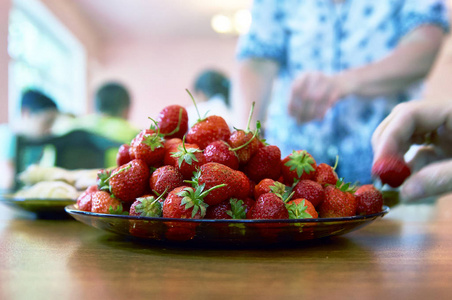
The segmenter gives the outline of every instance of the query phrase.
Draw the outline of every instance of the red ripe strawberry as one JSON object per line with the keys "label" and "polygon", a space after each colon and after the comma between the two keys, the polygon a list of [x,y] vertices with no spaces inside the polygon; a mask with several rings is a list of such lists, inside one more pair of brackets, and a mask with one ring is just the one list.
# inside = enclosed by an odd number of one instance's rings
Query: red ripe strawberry
{"label": "red ripe strawberry", "polygon": [[135,159],[124,165],[123,165],[112,172],[109,181],[109,190],[115,197],[126,203],[132,203],[138,197],[142,196],[149,189],[149,184],[150,170],[144,161],[139,159]]}
{"label": "red ripe strawberry", "polygon": [[313,179],[314,177],[316,166],[316,162],[310,153],[304,150],[297,150],[299,151],[294,151],[282,160],[282,173],[284,180],[287,185],[292,185],[296,181],[306,179]]}
{"label": "red ripe strawberry", "polygon": [[190,149],[199,149],[199,146],[195,144],[191,144],[185,143],[182,140],[178,139],[176,139],[181,141],[179,142],[178,143],[175,139],[171,139],[172,142],[168,145],[167,146],[165,142],[165,146],[164,165],[169,165],[178,166],[178,155],[174,156],[175,153],[185,150],[183,148],[184,146],[187,150]]}
{"label": "red ripe strawberry", "polygon": [[221,140],[227,141],[231,135],[230,130],[225,120],[221,116],[212,115],[194,124],[189,130],[186,136],[186,141],[189,143],[193,143],[198,145],[202,149],[206,149],[207,145],[214,141]]}
{"label": "red ripe strawberry", "polygon": [[290,200],[286,205],[289,215],[289,219],[293,219],[314,218],[318,218],[318,214],[314,206],[311,202],[306,199],[302,198],[295,198],[297,199]]}
{"label": "red ripe strawberry", "polygon": [[131,143],[129,152],[132,159],[140,159],[144,161],[149,167],[156,167],[160,166],[163,162],[165,151],[163,144],[163,139],[160,134],[159,134],[152,129],[143,130],[133,139]]}
{"label": "red ripe strawberry", "polygon": [[167,151],[173,147],[173,145],[177,145],[175,146],[182,144],[182,139],[178,138],[172,138],[164,141],[164,145],[165,151]]}
{"label": "red ripe strawberry", "polygon": [[119,200],[109,193],[105,191],[98,191],[93,193],[92,198],[92,205],[91,212],[99,213],[112,214],[123,214],[123,210],[121,202]]}
{"label": "red ripe strawberry", "polygon": [[168,218],[186,218],[199,219],[204,218],[206,214],[206,210],[208,205],[204,202],[204,198],[213,190],[218,187],[207,190],[205,190],[203,186],[199,186],[195,189],[191,187],[185,186],[180,187],[176,188],[169,193],[163,204],[163,217]]}
{"label": "red ripe strawberry", "polygon": [[254,184],[244,173],[240,171],[236,171],[236,173],[240,176],[241,180],[241,184],[237,187],[237,192],[234,196],[240,199],[244,199],[248,197],[253,197],[254,191]]}
{"label": "red ripe strawberry", "polygon": [[92,205],[92,195],[96,192],[98,191],[97,186],[98,185],[92,185],[87,188],[77,199],[77,206],[79,210],[86,211],[91,211]]}
{"label": "red ripe strawberry", "polygon": [[161,197],[164,195],[161,195],[157,198],[151,195],[147,195],[142,197],[137,198],[132,204],[129,211],[129,215],[132,216],[157,217],[162,217],[162,208]]}
{"label": "red ripe strawberry", "polygon": [[275,180],[267,178],[266,178],[262,180],[256,185],[255,184],[254,193],[254,198],[256,199],[262,194],[268,193],[271,192],[271,187],[274,186],[275,186]]}
{"label": "red ripe strawberry", "polygon": [[238,193],[237,188],[242,184],[242,178],[238,171],[232,169],[224,165],[217,163],[212,162],[204,164],[200,167],[199,172],[196,179],[199,185],[205,185],[205,189],[209,189],[222,184],[226,184],[220,188],[216,189],[212,191],[206,196],[204,201],[209,205],[215,205],[220,203],[234,196]]}
{"label": "red ripe strawberry", "polygon": [[354,195],[354,191],[353,187],[350,187],[348,183],[346,184],[340,179],[335,186],[331,185],[325,187],[325,198],[318,208],[319,216],[323,218],[347,217],[356,215],[357,203],[356,199]]}
{"label": "red ripe strawberry", "polygon": [[367,215],[377,213],[382,211],[383,201],[383,196],[381,192],[371,184],[361,186],[355,193],[355,195],[357,202],[357,208],[356,215]]}
{"label": "red ripe strawberry", "polygon": [[338,177],[335,171],[334,167],[324,163],[320,163],[322,164],[317,165],[314,175],[314,180],[323,186],[330,185],[335,185],[339,178]]}
{"label": "red ripe strawberry", "polygon": [[155,192],[159,195],[165,196],[172,190],[177,187],[184,185],[183,177],[179,170],[173,166],[167,165],[159,168],[154,171],[151,176],[149,182],[151,190]]}
{"label": "red ripe strawberry", "polygon": [[288,219],[289,215],[284,202],[279,196],[274,193],[267,193],[259,196],[254,205],[252,209],[251,216],[252,219]]}
{"label": "red ripe strawberry", "polygon": [[293,189],[294,194],[293,197],[294,199],[299,198],[303,198],[309,201],[313,206],[318,207],[324,200],[325,194],[324,189],[320,183],[310,180],[300,180]]}
{"label": "red ripe strawberry", "polygon": [[124,144],[120,146],[117,154],[116,159],[117,166],[120,166],[129,162],[130,160],[131,162],[130,152],[129,154],[130,145],[126,144]]}
{"label": "red ripe strawberry", "polygon": [[403,158],[398,156],[385,156],[376,161],[372,168],[372,175],[375,177],[379,177],[382,183],[390,185],[392,187],[399,187],[411,174],[411,170],[405,162]]}
{"label": "red ripe strawberry", "polygon": [[203,152],[195,145],[183,143],[177,147],[177,151],[172,153],[172,157],[176,160],[174,166],[178,168],[184,179],[191,179],[194,175],[194,174],[200,167],[206,163],[206,159]]}
{"label": "red ripe strawberry", "polygon": [[268,178],[276,180],[280,177],[281,173],[281,151],[277,146],[273,145],[268,145],[258,149],[256,153],[243,168],[244,173],[254,182],[259,182],[263,179]]}
{"label": "red ripe strawberry", "polygon": [[188,116],[187,112],[185,108],[179,105],[171,105],[164,108],[159,114],[157,118],[157,121],[160,132],[162,134],[168,139],[174,138],[178,138],[182,139],[188,129]]}
{"label": "red ripe strawberry", "polygon": [[232,148],[238,148],[247,143],[249,143],[242,148],[235,150],[235,152],[238,158],[240,165],[245,165],[257,151],[260,148],[265,146],[259,138],[252,132],[246,132],[242,130],[235,130],[231,135],[228,142]]}
{"label": "red ripe strawberry", "polygon": [[204,150],[204,155],[206,159],[206,162],[214,162],[223,164],[235,170],[237,170],[239,166],[239,162],[238,158],[236,154],[230,147],[227,143],[221,140],[210,143]]}
{"label": "red ripe strawberry", "polygon": [[209,206],[207,209],[206,219],[246,219],[246,213],[249,208],[243,200],[239,200],[235,198],[231,198],[213,206]]}

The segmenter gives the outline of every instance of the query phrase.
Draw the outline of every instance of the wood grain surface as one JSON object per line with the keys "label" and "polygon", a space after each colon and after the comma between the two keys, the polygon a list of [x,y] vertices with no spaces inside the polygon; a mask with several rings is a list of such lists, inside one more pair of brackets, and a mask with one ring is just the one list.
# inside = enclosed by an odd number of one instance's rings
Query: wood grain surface
{"label": "wood grain surface", "polygon": [[246,248],[184,247],[152,243],[141,243],[93,228],[71,219],[63,220],[43,220],[4,205],[0,204],[0,299],[352,299],[452,299],[452,195],[447,195],[430,204],[399,205],[392,208],[388,215],[357,231],[341,236],[314,241],[295,246],[276,246],[260,248]]}

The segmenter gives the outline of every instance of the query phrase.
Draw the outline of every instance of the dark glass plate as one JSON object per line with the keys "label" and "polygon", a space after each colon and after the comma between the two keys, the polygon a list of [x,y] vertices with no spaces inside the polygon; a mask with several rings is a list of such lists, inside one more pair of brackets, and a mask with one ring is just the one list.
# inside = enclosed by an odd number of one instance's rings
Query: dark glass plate
{"label": "dark glass plate", "polygon": [[75,219],[90,226],[120,235],[148,240],[166,242],[174,242],[188,244],[227,244],[231,245],[250,244],[254,245],[261,244],[288,243],[305,241],[344,234],[368,225],[376,219],[382,217],[389,212],[389,206],[384,206],[383,211],[372,215],[335,218],[302,219],[294,220],[241,220],[181,219],[155,218],[104,214],[81,211],[76,209],[75,205],[68,205],[65,210]]}
{"label": "dark glass plate", "polygon": [[20,209],[26,211],[34,213],[41,218],[63,218],[68,216],[65,211],[65,207],[76,203],[76,200],[72,199],[62,199],[40,198],[26,198],[16,197],[13,195],[0,195],[0,202],[12,207]]}

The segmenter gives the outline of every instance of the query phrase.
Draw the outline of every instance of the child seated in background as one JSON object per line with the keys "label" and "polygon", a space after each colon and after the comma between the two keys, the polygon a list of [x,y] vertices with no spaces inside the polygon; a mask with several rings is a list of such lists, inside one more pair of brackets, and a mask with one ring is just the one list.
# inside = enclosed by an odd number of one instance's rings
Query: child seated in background
{"label": "child seated in background", "polygon": [[41,139],[50,135],[50,131],[53,123],[58,114],[58,109],[56,103],[49,97],[37,90],[28,90],[23,93],[21,99],[21,118],[17,123],[3,124],[0,127],[0,140],[3,144],[0,148],[0,166],[2,173],[0,184],[0,190],[7,190],[13,188],[15,174],[23,170],[28,166],[32,164],[41,163],[45,164],[45,153],[51,150],[43,146],[38,146],[27,149],[24,153],[24,157],[21,159],[22,165],[16,166],[17,141],[18,137],[22,136],[29,139]]}

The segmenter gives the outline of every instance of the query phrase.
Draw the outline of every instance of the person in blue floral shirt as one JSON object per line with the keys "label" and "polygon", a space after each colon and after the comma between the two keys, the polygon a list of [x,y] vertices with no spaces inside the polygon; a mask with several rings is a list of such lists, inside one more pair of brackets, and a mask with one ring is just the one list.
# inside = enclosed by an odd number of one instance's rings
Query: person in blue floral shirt
{"label": "person in blue floral shirt", "polygon": [[312,154],[317,161],[333,165],[339,155],[338,175],[349,181],[363,184],[371,182],[370,172],[373,156],[370,142],[373,131],[398,103],[418,97],[422,89],[422,80],[429,72],[439,51],[444,35],[449,29],[447,9],[443,1],[431,0],[254,0],[252,12],[253,20],[249,32],[240,37],[237,50],[239,65],[233,81],[232,101],[243,123],[247,118],[252,101],[256,102],[255,118],[264,122],[266,142],[280,146],[283,157],[295,150],[305,149]]}

